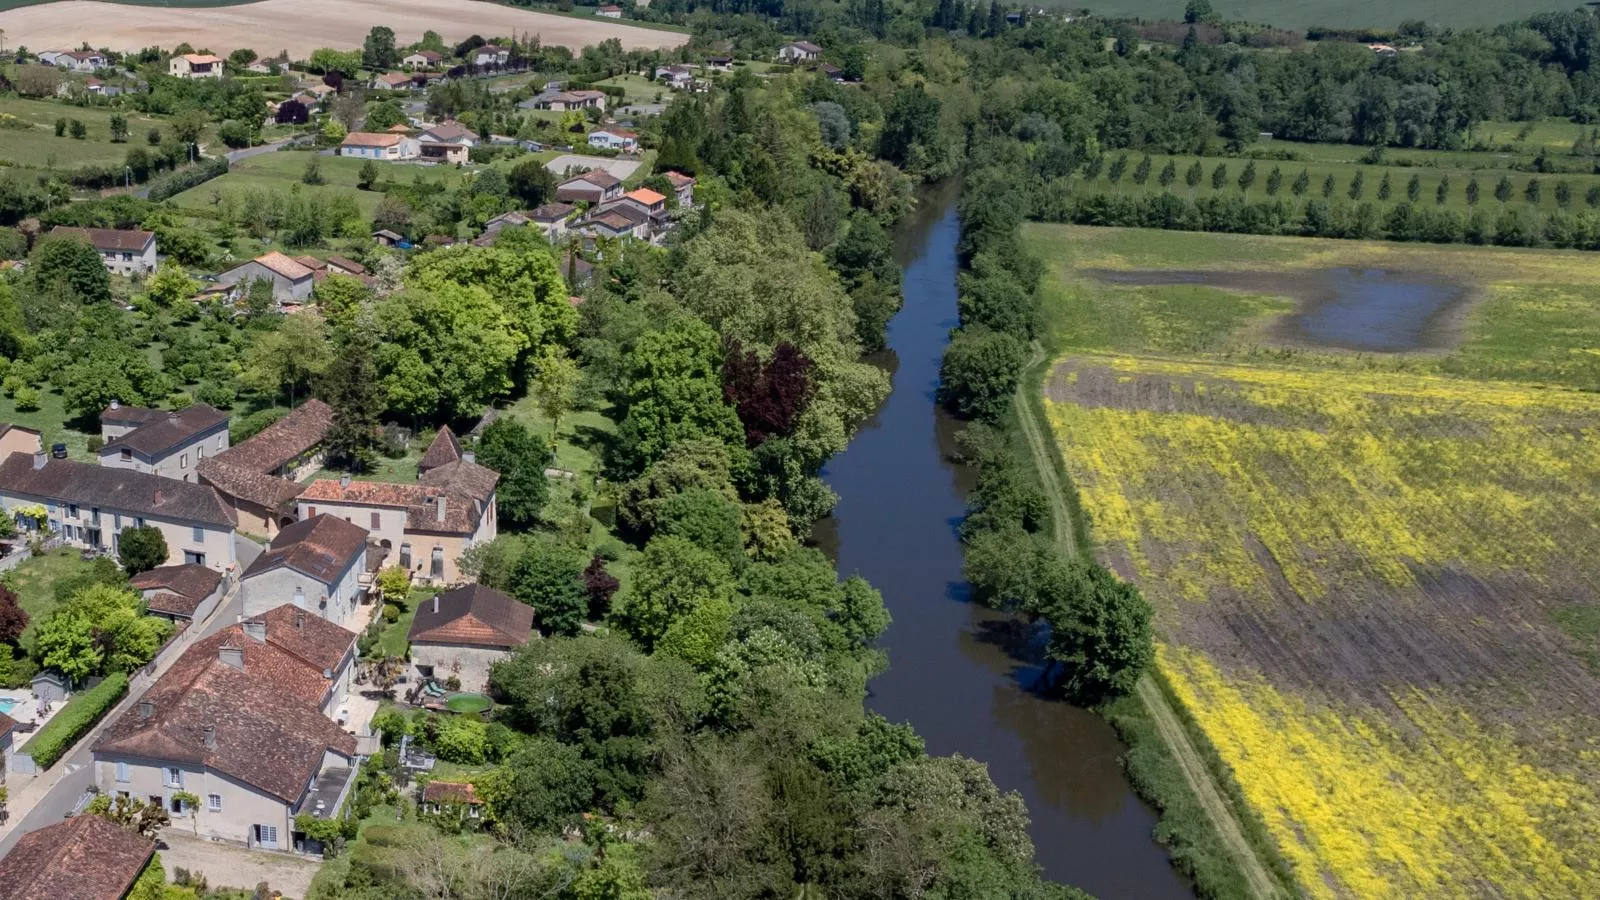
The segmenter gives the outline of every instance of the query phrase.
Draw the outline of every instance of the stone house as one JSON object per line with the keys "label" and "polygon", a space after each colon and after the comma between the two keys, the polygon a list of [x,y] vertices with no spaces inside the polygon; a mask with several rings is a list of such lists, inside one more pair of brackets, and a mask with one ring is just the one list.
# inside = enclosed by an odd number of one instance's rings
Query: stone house
{"label": "stone house", "polygon": [[224,59],[208,54],[184,54],[172,57],[169,61],[169,76],[192,79],[197,78],[221,78],[224,73]]}
{"label": "stone house", "polygon": [[438,66],[443,60],[442,54],[429,50],[418,50],[413,52],[402,58],[401,65],[410,68],[430,68]]}
{"label": "stone house", "polygon": [[565,203],[587,202],[591,204],[597,204],[616,199],[623,194],[622,181],[604,169],[592,169],[559,183],[556,192],[556,201]]}
{"label": "stone house", "polygon": [[[261,617],[230,626],[193,644],[139,700],[113,722],[92,746],[96,783],[102,792],[158,801],[173,815],[175,829],[191,829],[212,840],[276,850],[294,848],[294,816],[303,813],[326,818],[335,814],[352,786],[359,761],[356,738],[329,717],[345,698],[355,655],[356,634],[286,604]],[[199,806],[194,808],[173,795],[183,792],[199,797]]]}
{"label": "stone house", "polygon": [[155,233],[134,229],[110,229],[55,226],[49,234],[56,238],[74,238],[86,241],[98,252],[107,270],[113,274],[128,276],[149,274],[158,266],[157,242]]}
{"label": "stone house", "polygon": [[693,205],[693,192],[696,182],[694,178],[675,171],[667,171],[664,176],[671,185],[678,205],[686,207]]}
{"label": "stone house", "polygon": [[503,593],[479,584],[471,584],[433,597],[419,606],[408,635],[412,663],[421,677],[443,681],[452,676],[459,677],[462,690],[480,692],[486,691],[492,665],[528,642],[532,634],[534,615],[533,608]]}
{"label": "stone house", "polygon": [[367,529],[345,520],[324,514],[283,527],[269,547],[248,566],[241,577],[242,608],[245,617],[260,615],[287,602],[337,625],[352,627],[356,612],[366,593]]}
{"label": "stone house", "polygon": [[225,581],[220,573],[207,567],[194,565],[167,565],[131,576],[129,586],[140,592],[150,613],[175,621],[204,621],[215,609],[224,593]]}
{"label": "stone house", "polygon": [[815,61],[820,57],[822,50],[819,45],[806,41],[797,41],[786,45],[779,50],[778,59],[789,64]]}
{"label": "stone house", "polygon": [[216,277],[217,284],[232,285],[255,280],[264,280],[271,283],[273,296],[281,302],[288,301],[303,302],[310,297],[314,284],[312,271],[281,252],[273,251],[220,273]]}
{"label": "stone house", "polygon": [[122,900],[129,895],[156,853],[156,840],[133,833],[97,815],[80,814],[24,834],[0,861],[0,898],[7,900]]}
{"label": "stone house", "polygon": [[435,816],[456,814],[465,820],[477,820],[482,818],[483,802],[476,793],[474,785],[468,782],[431,781],[422,788],[420,800],[420,811],[425,815]]}
{"label": "stone house", "polygon": [[220,571],[229,571],[235,566],[235,516],[223,498],[211,487],[126,469],[95,465],[61,458],[49,458],[42,452],[34,454],[13,453],[0,463],[0,506],[25,531],[37,529],[40,523],[19,510],[43,507],[46,513],[45,525],[71,546],[118,554],[120,532],[127,527],[152,526],[160,529],[168,547],[168,563],[204,566]]}
{"label": "stone house", "polygon": [[430,467],[420,467],[417,483],[360,482],[348,478],[315,480],[296,499],[297,516],[304,520],[325,512],[367,528],[374,542],[417,580],[439,584],[454,584],[461,580],[457,559],[470,547],[497,536],[495,492],[499,474],[475,463],[470,453],[462,453],[450,434],[441,433],[423,459],[449,460]]}
{"label": "stone house", "polygon": [[294,499],[305,489],[297,480],[321,467],[325,453],[323,444],[332,424],[332,408],[319,400],[311,399],[256,435],[218,455],[206,459],[198,468],[199,482],[215,487],[236,515],[241,531],[269,539],[295,520]]}
{"label": "stone house", "polygon": [[177,480],[195,482],[197,465],[208,455],[217,455],[228,448],[228,415],[204,403],[196,403],[182,410],[168,411],[122,405],[115,401],[100,414],[102,437],[106,442],[99,452],[100,465],[159,475]]}

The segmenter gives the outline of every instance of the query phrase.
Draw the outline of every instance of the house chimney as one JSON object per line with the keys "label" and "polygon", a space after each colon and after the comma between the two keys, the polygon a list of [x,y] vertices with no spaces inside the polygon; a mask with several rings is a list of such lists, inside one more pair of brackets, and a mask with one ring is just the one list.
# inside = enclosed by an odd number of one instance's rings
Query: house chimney
{"label": "house chimney", "polygon": [[110,403],[110,409],[115,410],[120,409],[120,401],[117,399],[112,399]]}
{"label": "house chimney", "polygon": [[45,467],[48,456],[42,449],[33,455],[33,469],[39,470]]}
{"label": "house chimney", "polygon": [[303,629],[305,618],[305,614],[302,612],[297,612],[294,619],[294,627],[298,630]]}
{"label": "house chimney", "polygon": [[341,488],[348,488],[351,483],[351,477],[349,473],[344,473],[340,475],[339,481]]}
{"label": "house chimney", "polygon": [[467,463],[475,463],[475,451],[463,451],[462,456],[462,460]]}
{"label": "house chimney", "polygon": [[211,724],[207,724],[203,729],[203,742],[206,749],[213,750],[217,749],[216,730],[215,725]]}
{"label": "house chimney", "polygon": [[446,517],[447,496],[442,495],[437,498],[436,505],[436,520],[441,523],[445,521]]}
{"label": "house chimney", "polygon": [[138,705],[138,709],[139,721],[144,722],[153,717],[155,709],[153,702],[146,700],[141,700]]}
{"label": "house chimney", "polygon": [[433,597],[433,612],[435,615],[439,614],[439,597],[437,593]]}
{"label": "house chimney", "polygon": [[161,489],[158,487],[154,490],[153,502],[154,507],[160,507],[163,505],[164,501]]}
{"label": "house chimney", "polygon": [[181,422],[181,417],[178,411],[169,411],[168,418],[170,422],[176,424]]}
{"label": "house chimney", "polygon": [[219,660],[226,665],[240,671],[244,670],[243,648],[223,645],[218,652]]}
{"label": "house chimney", "polygon": [[262,642],[266,642],[267,632],[267,625],[265,621],[259,618],[243,621],[242,628],[245,635],[255,640]]}

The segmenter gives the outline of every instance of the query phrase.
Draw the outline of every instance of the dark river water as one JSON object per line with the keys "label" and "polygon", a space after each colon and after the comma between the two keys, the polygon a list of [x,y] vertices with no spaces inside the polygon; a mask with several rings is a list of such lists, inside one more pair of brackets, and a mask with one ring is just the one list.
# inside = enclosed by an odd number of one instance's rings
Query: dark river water
{"label": "dark river water", "polygon": [[955,245],[958,235],[953,188],[930,195],[897,234],[897,255],[905,270],[905,308],[891,321],[882,362],[894,376],[888,402],[822,474],[840,498],[833,517],[819,525],[817,538],[845,574],[860,572],[882,592],[894,621],[885,638],[891,669],[871,683],[868,706],[892,721],[911,722],[935,755],[960,754],[986,762],[999,788],[1019,791],[1027,802],[1038,859],[1049,877],[1084,888],[1101,898],[1190,898],[1193,890],[1171,867],[1166,853],[1151,837],[1157,817],[1133,792],[1118,762],[1124,748],[1110,727],[1089,713],[1031,691],[1042,670],[1033,647],[1009,618],[972,604],[961,574],[962,555],[955,530],[963,514],[970,475],[949,461],[956,425],[935,406],[939,359],[957,318]]}
{"label": "dark river water", "polygon": [[1367,352],[1397,352],[1448,347],[1452,340],[1451,316],[1469,296],[1466,287],[1435,275],[1399,271],[1338,268],[1307,272],[1237,272],[1158,270],[1097,272],[1098,277],[1109,283],[1144,285],[1199,284],[1223,289],[1286,296],[1299,301],[1298,308],[1278,322],[1273,332],[1282,340]]}

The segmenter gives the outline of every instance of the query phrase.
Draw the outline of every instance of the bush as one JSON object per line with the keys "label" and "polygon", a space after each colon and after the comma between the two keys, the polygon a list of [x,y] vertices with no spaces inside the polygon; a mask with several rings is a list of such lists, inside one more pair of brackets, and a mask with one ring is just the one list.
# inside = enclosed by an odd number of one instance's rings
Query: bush
{"label": "bush", "polygon": [[397,603],[403,601],[408,596],[410,585],[410,575],[403,567],[393,566],[382,570],[377,577],[377,584],[385,599],[391,603]]}
{"label": "bush", "polygon": [[148,193],[149,199],[157,202],[162,201],[227,173],[230,165],[225,157],[217,157],[204,160],[194,165],[168,174],[152,181]]}
{"label": "bush", "polygon": [[382,615],[386,623],[392,624],[398,621],[401,615],[401,611],[399,607],[392,604],[385,604],[382,610]]}
{"label": "bush", "polygon": [[31,387],[24,386],[17,388],[14,392],[14,398],[16,407],[19,412],[31,412],[40,409],[41,398],[38,390]]}
{"label": "bush", "polygon": [[121,699],[128,689],[128,677],[119,671],[108,676],[98,685],[75,696],[21,748],[21,752],[28,754],[41,769],[52,766]]}

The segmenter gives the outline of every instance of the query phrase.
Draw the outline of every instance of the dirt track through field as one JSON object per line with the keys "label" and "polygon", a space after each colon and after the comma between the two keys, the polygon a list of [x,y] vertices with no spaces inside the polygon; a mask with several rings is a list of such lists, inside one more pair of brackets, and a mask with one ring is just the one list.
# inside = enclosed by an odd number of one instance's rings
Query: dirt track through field
{"label": "dirt track through field", "polygon": [[450,44],[476,34],[489,38],[514,34],[537,36],[542,44],[580,48],[616,37],[626,49],[674,48],[688,41],[686,34],[635,27],[596,18],[589,21],[528,11],[479,0],[433,0],[425,5],[400,3],[389,0],[270,0],[227,7],[175,8],[113,4],[88,0],[65,0],[0,12],[0,26],[10,47],[26,46],[34,50],[77,46],[80,42],[127,52],[154,45],[170,49],[183,41],[223,56],[238,48],[252,48],[265,57],[286,49],[293,58],[305,58],[315,48],[359,49],[370,28],[381,24],[392,28],[401,47],[418,40],[426,29],[436,31]]}
{"label": "dirt track through field", "polygon": [[[1164,744],[1177,762],[1190,789],[1210,820],[1214,830],[1228,848],[1250,886],[1253,897],[1265,900],[1278,896],[1274,880],[1248,840],[1231,804],[1227,800],[1202,755],[1167,698],[1148,674],[1137,684],[1136,695],[1149,712]],[[1062,550],[1070,555],[1078,554],[1066,491],[1052,457],[1057,449],[1040,422],[1043,417],[1037,406],[1039,399],[1028,390],[1033,378],[1025,377],[1017,390],[1018,415],[1034,464],[1051,505],[1056,539]],[[1049,361],[1042,348],[1036,344],[1024,371],[1031,373]]]}

